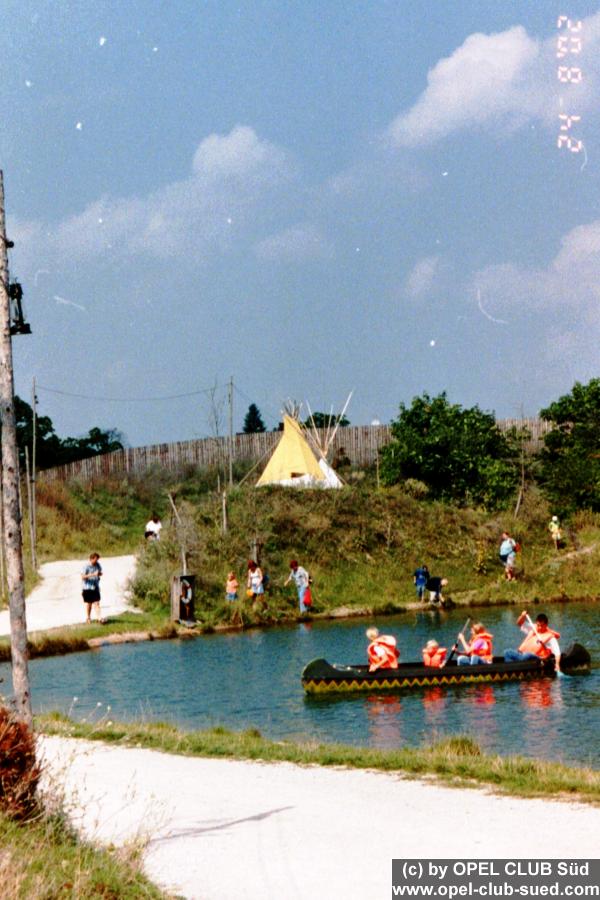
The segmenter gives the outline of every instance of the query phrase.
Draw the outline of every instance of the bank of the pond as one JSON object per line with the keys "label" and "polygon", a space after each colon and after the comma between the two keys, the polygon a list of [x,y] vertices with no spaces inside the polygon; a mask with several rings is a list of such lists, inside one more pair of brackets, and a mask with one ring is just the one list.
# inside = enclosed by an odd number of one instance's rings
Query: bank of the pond
{"label": "bank of the pond", "polygon": [[[432,610],[430,604],[408,603],[399,606],[391,603],[384,606],[365,607],[353,607],[343,606],[325,611],[298,615],[281,616],[274,621],[269,619],[247,620],[239,622],[230,621],[204,624],[200,620],[194,625],[182,625],[156,613],[127,613],[96,623],[61,627],[35,632],[28,636],[29,658],[47,657],[98,649],[105,646],[138,642],[178,639],[191,639],[211,634],[237,633],[257,629],[269,629],[294,625],[299,623],[367,618],[375,621],[381,616]],[[452,608],[470,611],[513,606],[521,608],[525,600],[520,597],[512,600],[506,598],[472,602],[458,598],[452,602]],[[568,597],[563,594],[542,599],[536,597],[528,603],[536,607],[546,604],[599,603],[600,596]],[[10,661],[11,656],[9,637],[0,637],[0,663]]]}
{"label": "bank of the pond", "polygon": [[183,756],[214,757],[271,762],[289,762],[302,765],[337,766],[395,772],[411,778],[434,777],[442,783],[469,789],[484,786],[500,793],[523,797],[542,797],[583,802],[600,805],[600,771],[511,755],[506,757],[484,753],[475,741],[465,736],[451,737],[425,748],[406,747],[385,751],[334,744],[304,743],[268,740],[256,729],[234,732],[220,726],[212,729],[186,732],[168,723],[81,722],[57,712],[36,717],[36,727],[47,735],[101,741],[121,746],[150,749]]}

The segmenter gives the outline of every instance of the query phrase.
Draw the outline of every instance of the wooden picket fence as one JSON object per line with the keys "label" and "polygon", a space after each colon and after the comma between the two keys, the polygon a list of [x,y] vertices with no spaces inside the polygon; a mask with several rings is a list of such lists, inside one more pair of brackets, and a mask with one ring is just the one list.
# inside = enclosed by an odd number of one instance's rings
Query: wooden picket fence
{"label": "wooden picket fence", "polygon": [[[40,472],[39,479],[46,481],[61,481],[78,480],[86,482],[132,473],[138,474],[155,467],[175,471],[191,468],[218,468],[226,470],[229,462],[229,438],[219,437],[128,448],[74,462]],[[391,425],[349,426],[339,429],[331,446],[330,459],[346,457],[353,466],[365,467],[373,464],[376,460],[379,449],[391,440]],[[237,462],[265,463],[256,467],[261,470],[281,437],[281,432],[265,432],[254,434],[238,434],[233,437],[233,459]],[[498,424],[502,430],[525,427],[532,434],[526,448],[533,450],[538,449],[551,426],[542,419],[499,419]]]}

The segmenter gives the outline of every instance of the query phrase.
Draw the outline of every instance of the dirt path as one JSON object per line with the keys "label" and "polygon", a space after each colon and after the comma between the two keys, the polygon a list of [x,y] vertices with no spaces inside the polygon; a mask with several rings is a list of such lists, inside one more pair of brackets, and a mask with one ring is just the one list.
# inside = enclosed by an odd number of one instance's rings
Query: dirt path
{"label": "dirt path", "polygon": [[64,783],[74,822],[90,836],[116,844],[137,836],[146,836],[145,868],[153,880],[185,897],[206,900],[281,900],[313,900],[320,897],[375,900],[391,896],[391,858],[598,858],[600,847],[600,809],[573,803],[506,798],[475,790],[458,790],[400,778],[388,773],[230,760],[188,758],[142,749],[128,749],[90,742],[45,737],[42,742],[49,778]]}
{"label": "dirt path", "polygon": [[[26,599],[26,614],[28,631],[32,632],[81,623],[85,620],[85,610],[81,595],[81,574],[85,561],[81,559],[46,563],[40,567],[41,583],[36,586]],[[116,557],[101,558],[103,573],[101,581],[101,612],[103,617],[115,615],[129,609],[127,586],[135,571],[136,560],[133,555]],[[7,609],[0,613],[0,635],[10,634],[9,614]]]}

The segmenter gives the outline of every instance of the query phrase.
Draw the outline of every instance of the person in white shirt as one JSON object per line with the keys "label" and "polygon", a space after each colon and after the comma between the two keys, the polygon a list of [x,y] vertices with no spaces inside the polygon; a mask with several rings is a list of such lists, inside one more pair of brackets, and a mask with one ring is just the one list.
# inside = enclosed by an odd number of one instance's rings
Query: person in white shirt
{"label": "person in white shirt", "polygon": [[543,613],[538,614],[534,625],[525,609],[518,618],[517,623],[526,636],[517,650],[509,649],[505,651],[503,659],[507,662],[524,661],[537,658],[544,660],[552,656],[554,657],[556,672],[560,671],[561,650],[558,641],[560,634],[549,628],[547,616]]}
{"label": "person in white shirt", "polygon": [[299,607],[300,614],[307,612],[307,608],[304,603],[304,597],[309,584],[309,573],[295,560],[290,560],[290,573],[284,584],[288,585],[292,579],[295,583],[298,595]]}
{"label": "person in white shirt", "polygon": [[159,541],[160,537],[160,532],[162,528],[162,524],[158,516],[155,512],[145,526],[145,533],[144,535],[147,540]]}

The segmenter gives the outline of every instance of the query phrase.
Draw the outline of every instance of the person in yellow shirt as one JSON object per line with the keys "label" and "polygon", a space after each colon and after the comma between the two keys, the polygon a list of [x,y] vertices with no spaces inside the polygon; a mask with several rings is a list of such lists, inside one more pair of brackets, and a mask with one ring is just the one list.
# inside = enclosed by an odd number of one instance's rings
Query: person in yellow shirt
{"label": "person in yellow shirt", "polygon": [[556,551],[558,551],[560,547],[562,540],[562,533],[559,521],[557,516],[553,515],[549,524],[548,527],[550,534],[552,540]]}

